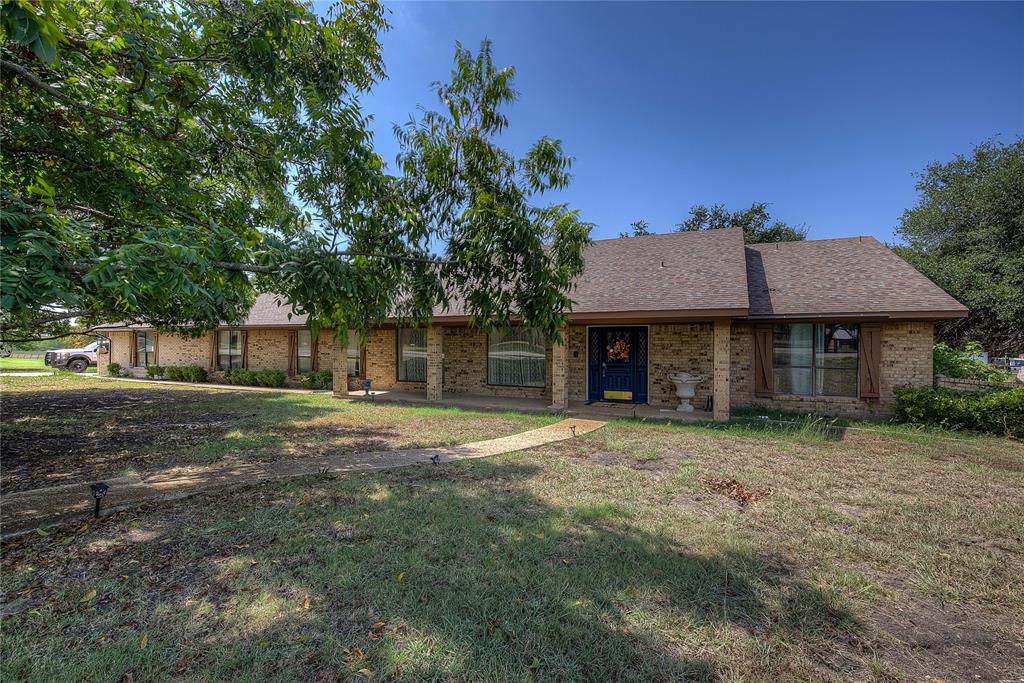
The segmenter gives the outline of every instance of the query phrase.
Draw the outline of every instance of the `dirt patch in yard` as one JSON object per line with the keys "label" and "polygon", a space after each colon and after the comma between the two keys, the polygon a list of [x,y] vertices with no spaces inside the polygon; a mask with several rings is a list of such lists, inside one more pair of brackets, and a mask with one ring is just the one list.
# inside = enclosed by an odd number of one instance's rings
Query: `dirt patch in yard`
{"label": "dirt patch in yard", "polygon": [[0,494],[134,474],[142,476],[157,470],[239,464],[421,447],[447,446],[516,433],[539,425],[536,420],[518,420],[510,416],[331,401],[314,395],[208,390],[203,387],[94,385],[87,387],[63,384],[58,388],[6,388],[0,397],[4,466],[0,478]]}
{"label": "dirt patch in yard", "polygon": [[230,415],[201,414],[189,416],[187,423],[172,413],[160,416],[151,416],[148,420],[116,419],[112,417],[105,422],[80,424],[72,421],[65,425],[46,425],[47,429],[23,428],[4,429],[3,450],[4,465],[0,488],[3,493],[65,484],[86,479],[94,479],[124,474],[128,470],[147,469],[156,461],[163,465],[174,464],[174,455],[153,456],[154,451],[179,452],[222,436],[229,428]]}
{"label": "dirt patch in yard", "polygon": [[559,443],[556,448],[567,457],[585,462],[590,465],[610,467],[614,466],[655,473],[666,473],[674,471],[682,463],[693,461],[696,456],[695,452],[667,449],[628,452],[608,449],[600,442],[583,439],[575,439]]}
{"label": "dirt patch in yard", "polygon": [[924,680],[937,671],[945,672],[953,680],[1009,681],[1018,679],[1024,671],[1024,645],[1000,634],[1000,630],[1011,632],[1013,627],[994,615],[970,611],[951,605],[943,607],[920,596],[912,596],[898,604],[867,611],[864,618],[872,627],[886,635],[869,645],[875,654],[898,666],[902,673],[909,674],[918,680]]}

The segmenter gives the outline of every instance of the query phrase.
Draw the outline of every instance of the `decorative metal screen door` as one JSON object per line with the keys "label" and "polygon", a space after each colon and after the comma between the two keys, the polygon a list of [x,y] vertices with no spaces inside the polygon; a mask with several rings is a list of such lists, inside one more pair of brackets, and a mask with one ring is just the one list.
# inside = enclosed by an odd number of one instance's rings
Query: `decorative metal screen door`
{"label": "decorative metal screen door", "polygon": [[643,327],[590,328],[588,339],[588,401],[614,401],[638,403],[647,403],[647,329]]}

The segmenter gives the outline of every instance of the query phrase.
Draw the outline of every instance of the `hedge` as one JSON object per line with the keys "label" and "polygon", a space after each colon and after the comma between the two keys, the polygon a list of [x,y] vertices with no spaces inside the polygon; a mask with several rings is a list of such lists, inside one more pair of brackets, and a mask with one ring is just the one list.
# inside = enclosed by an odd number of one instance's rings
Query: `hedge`
{"label": "hedge", "polygon": [[107,373],[109,376],[116,377],[120,375],[121,367],[120,363],[114,362],[110,362],[107,366]]}
{"label": "hedge", "polygon": [[163,368],[163,374],[168,380],[190,382],[206,382],[208,378],[207,369],[199,365],[189,365],[187,366],[169,366]]}
{"label": "hedge", "polygon": [[333,373],[329,370],[308,372],[300,374],[298,379],[303,388],[310,389],[320,389],[331,388],[333,385]]}
{"label": "hedge", "polygon": [[226,382],[235,385],[253,386],[274,387],[280,387],[284,385],[286,380],[286,375],[283,371],[270,369],[262,370],[256,370],[234,369],[225,371],[224,376]]}
{"label": "hedge", "polygon": [[893,388],[896,399],[895,418],[901,422],[941,426],[946,428],[978,431],[1024,438],[1024,388],[1018,388],[981,393],[970,393],[941,388],[904,387]]}

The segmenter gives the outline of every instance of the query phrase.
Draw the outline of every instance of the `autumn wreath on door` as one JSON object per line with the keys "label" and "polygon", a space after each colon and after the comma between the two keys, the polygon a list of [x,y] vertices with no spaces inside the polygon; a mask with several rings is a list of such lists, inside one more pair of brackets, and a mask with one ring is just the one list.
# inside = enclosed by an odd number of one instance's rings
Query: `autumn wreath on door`
{"label": "autumn wreath on door", "polygon": [[630,354],[628,335],[615,334],[609,336],[607,347],[607,360],[613,362],[629,362]]}

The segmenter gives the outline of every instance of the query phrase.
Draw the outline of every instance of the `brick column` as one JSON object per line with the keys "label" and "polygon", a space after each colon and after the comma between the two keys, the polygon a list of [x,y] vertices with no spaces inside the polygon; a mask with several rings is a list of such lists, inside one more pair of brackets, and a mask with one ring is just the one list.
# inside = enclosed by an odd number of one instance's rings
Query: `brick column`
{"label": "brick column", "polygon": [[730,416],[730,346],[731,320],[716,320],[714,324],[714,340],[713,345],[714,355],[713,366],[714,370],[713,385],[713,420],[718,421],[727,421]]}
{"label": "brick column", "polygon": [[568,377],[567,328],[563,328],[561,332],[563,339],[562,343],[552,343],[552,368],[551,372],[552,402],[549,409],[561,411],[568,409]]}
{"label": "brick column", "polygon": [[347,349],[341,346],[336,336],[332,335],[331,343],[333,352],[332,375],[332,383],[333,395],[337,397],[347,397],[348,393],[348,382]]}
{"label": "brick column", "polygon": [[427,327],[426,344],[427,361],[426,378],[426,396],[429,401],[441,401],[443,391],[443,328],[436,326]]}

